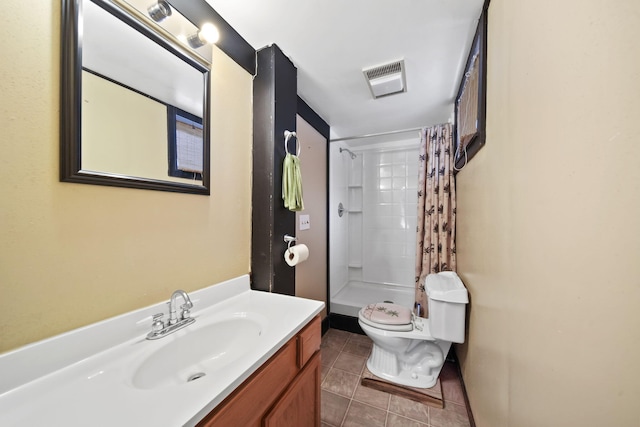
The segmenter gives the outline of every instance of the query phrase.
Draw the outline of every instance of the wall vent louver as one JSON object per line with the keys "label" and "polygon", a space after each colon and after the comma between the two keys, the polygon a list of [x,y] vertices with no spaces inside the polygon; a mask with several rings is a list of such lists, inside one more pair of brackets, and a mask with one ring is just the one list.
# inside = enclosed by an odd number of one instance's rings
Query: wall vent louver
{"label": "wall vent louver", "polygon": [[407,91],[406,86],[404,66],[404,61],[400,60],[394,62],[371,68],[362,70],[367,81],[370,90],[374,98],[378,98]]}

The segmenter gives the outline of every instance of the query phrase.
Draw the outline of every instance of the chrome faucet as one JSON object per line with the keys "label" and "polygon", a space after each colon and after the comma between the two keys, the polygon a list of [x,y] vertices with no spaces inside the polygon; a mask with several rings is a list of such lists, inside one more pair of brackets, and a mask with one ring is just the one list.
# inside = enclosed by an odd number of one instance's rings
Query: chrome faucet
{"label": "chrome faucet", "polygon": [[[161,338],[181,329],[195,321],[195,319],[190,317],[190,311],[193,305],[187,293],[181,289],[174,291],[168,304],[169,306],[169,320],[165,323],[162,319],[164,315],[163,313],[158,313],[153,316],[152,331],[147,334],[147,339],[152,340]],[[180,295],[185,303],[180,306],[181,310],[180,314],[178,317],[176,308],[177,304],[177,299]]]}
{"label": "chrome faucet", "polygon": [[[170,315],[168,323],[169,325],[173,325],[179,322],[179,321],[190,317],[190,310],[193,306],[193,305],[188,295],[185,291],[181,290],[175,290],[172,295],[169,304],[169,313]],[[176,310],[177,298],[180,295],[185,302],[181,307],[182,311],[179,320],[176,314]]]}

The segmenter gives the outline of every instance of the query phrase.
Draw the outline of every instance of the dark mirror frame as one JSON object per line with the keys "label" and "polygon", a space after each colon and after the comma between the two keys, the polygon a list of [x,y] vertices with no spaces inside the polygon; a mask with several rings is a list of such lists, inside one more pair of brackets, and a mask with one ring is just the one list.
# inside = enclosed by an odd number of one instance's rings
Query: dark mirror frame
{"label": "dark mirror frame", "polygon": [[194,185],[133,176],[82,170],[81,160],[82,144],[81,138],[82,52],[81,32],[78,28],[82,18],[81,0],[62,0],[61,62],[60,123],[60,181],[78,183],[175,192],[206,195],[210,194],[210,69],[188,54],[186,50],[160,36],[121,10],[110,2],[96,2],[98,5],[171,52],[203,73],[204,85],[203,114],[204,137],[202,185]]}
{"label": "dark mirror frame", "polygon": [[[489,0],[485,0],[482,11],[471,47],[461,79],[455,102],[454,161],[456,173],[465,166],[478,151],[484,146],[486,139],[486,104],[487,38],[488,12]],[[458,111],[459,101],[462,95],[463,86],[465,82],[465,75],[469,72],[472,65],[473,55],[474,51],[478,51],[478,57],[479,79],[477,99],[478,104],[477,113],[477,121],[476,132],[466,146],[466,157],[464,150],[459,148],[460,144],[458,128]]]}

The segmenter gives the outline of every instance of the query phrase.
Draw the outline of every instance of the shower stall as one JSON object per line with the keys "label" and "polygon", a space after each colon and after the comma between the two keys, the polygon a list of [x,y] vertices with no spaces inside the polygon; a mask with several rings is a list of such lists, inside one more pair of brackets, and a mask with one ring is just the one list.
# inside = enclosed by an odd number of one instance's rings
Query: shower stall
{"label": "shower stall", "polygon": [[376,302],[389,301],[412,308],[414,303],[414,280],[416,235],[419,137],[417,131],[401,140],[373,141],[361,140],[356,143],[335,142],[330,144],[329,239],[330,249],[329,306],[331,314],[357,318],[359,310],[365,305]]}

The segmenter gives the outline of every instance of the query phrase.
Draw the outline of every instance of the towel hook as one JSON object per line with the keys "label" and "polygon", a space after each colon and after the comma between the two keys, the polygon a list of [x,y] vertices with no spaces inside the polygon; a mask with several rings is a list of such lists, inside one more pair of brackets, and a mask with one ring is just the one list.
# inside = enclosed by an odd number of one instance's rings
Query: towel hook
{"label": "towel hook", "polygon": [[299,156],[301,151],[301,146],[297,137],[296,132],[285,130],[284,133],[285,139],[284,146],[286,154],[290,154],[288,148],[288,143],[290,138],[292,137],[296,138],[296,152],[297,150],[296,156],[300,157]]}

